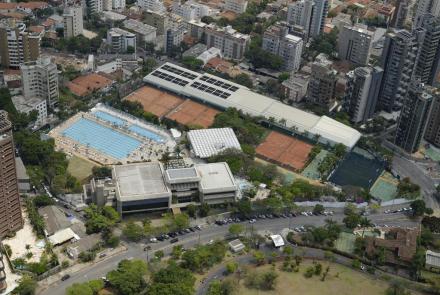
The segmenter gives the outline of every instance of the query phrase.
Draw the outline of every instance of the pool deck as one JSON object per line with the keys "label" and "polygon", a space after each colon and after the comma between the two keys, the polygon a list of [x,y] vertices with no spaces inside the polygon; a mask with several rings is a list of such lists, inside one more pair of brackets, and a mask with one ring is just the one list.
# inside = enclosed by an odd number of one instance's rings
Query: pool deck
{"label": "pool deck", "polygon": [[[55,139],[55,146],[56,150],[61,151],[69,155],[75,155],[79,157],[85,158],[100,164],[107,165],[121,163],[138,162],[151,160],[152,161],[160,159],[165,152],[172,152],[176,144],[167,131],[158,126],[148,124],[141,121],[124,113],[120,113],[104,106],[104,111],[123,120],[128,122],[132,125],[135,124],[164,138],[164,142],[159,142],[140,135],[127,129],[125,126],[115,126],[105,120],[98,118],[91,113],[87,113],[81,112],[70,118],[50,131],[48,135]],[[63,135],[64,131],[82,118],[90,120],[112,130],[138,140],[141,142],[140,146],[133,151],[126,157],[122,159],[118,159],[83,144]],[[102,107],[95,108],[91,111],[102,110]]]}

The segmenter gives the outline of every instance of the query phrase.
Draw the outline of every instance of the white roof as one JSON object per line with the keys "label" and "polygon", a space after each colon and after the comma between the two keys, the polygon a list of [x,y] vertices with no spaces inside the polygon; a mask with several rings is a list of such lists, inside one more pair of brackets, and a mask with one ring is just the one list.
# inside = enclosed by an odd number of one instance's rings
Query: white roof
{"label": "white roof", "polygon": [[[282,103],[266,96],[256,93],[246,87],[212,75],[195,72],[171,63],[166,63],[148,75],[144,77],[144,81],[184,96],[191,97],[204,103],[208,103],[222,109],[233,107],[253,116],[263,116],[267,119],[273,117],[276,121],[285,120],[285,124],[281,127],[290,130],[294,128],[300,133],[306,131],[312,136],[318,134],[322,136],[321,141],[325,143],[329,142],[330,144],[341,143],[351,149],[360,138],[361,134],[356,130],[335,120],[325,116],[321,117],[316,115]],[[164,67],[172,67],[171,71],[164,69]]]}
{"label": "white roof", "polygon": [[440,253],[434,252],[430,250],[427,250],[426,253],[426,264],[433,266],[435,266],[440,267]]}
{"label": "white roof", "polygon": [[193,150],[197,157],[204,158],[208,158],[219,153],[224,150],[230,148],[241,150],[240,144],[234,132],[231,128],[211,128],[213,129],[208,129],[192,130],[188,132],[188,136]]}
{"label": "white roof", "polygon": [[237,186],[234,178],[227,163],[223,162],[219,162],[217,163],[200,164],[194,165],[197,171],[201,178],[200,186],[202,193],[213,193],[221,191],[237,191]]}
{"label": "white roof", "polygon": [[275,247],[281,247],[285,245],[285,243],[282,237],[280,236],[282,235],[271,235],[270,238],[271,238],[273,242]]}
{"label": "white roof", "polygon": [[75,233],[71,228],[67,228],[62,230],[61,230],[50,236],[48,238],[51,244],[55,246],[61,244],[70,240],[78,237]]}

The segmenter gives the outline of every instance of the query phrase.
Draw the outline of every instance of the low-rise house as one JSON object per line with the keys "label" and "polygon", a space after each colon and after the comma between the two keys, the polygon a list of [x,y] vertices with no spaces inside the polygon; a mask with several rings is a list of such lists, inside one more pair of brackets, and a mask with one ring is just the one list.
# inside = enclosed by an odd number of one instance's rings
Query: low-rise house
{"label": "low-rise house", "polygon": [[427,269],[432,270],[437,269],[435,270],[440,270],[440,253],[435,252],[430,250],[427,250],[425,256],[426,259],[425,266]]}
{"label": "low-rise house", "polygon": [[235,239],[228,243],[229,247],[230,248],[232,252],[237,253],[245,249],[245,245],[238,239]]}

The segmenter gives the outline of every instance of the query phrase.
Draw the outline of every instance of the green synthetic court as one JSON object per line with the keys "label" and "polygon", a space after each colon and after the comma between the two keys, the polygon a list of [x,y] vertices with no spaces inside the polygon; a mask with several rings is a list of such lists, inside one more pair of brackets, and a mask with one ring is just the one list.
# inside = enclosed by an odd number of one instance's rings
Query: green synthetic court
{"label": "green synthetic court", "polygon": [[431,159],[435,161],[440,161],[440,152],[438,150],[434,149],[431,147],[425,150],[425,155]]}
{"label": "green synthetic court", "polygon": [[310,179],[316,180],[320,180],[321,176],[318,170],[319,165],[329,152],[325,150],[321,150],[321,151],[310,163],[302,172],[301,175]]}
{"label": "green synthetic court", "polygon": [[355,244],[356,237],[354,234],[345,232],[341,232],[338,238],[335,242],[335,248],[341,251],[348,253],[353,253]]}
{"label": "green synthetic court", "polygon": [[380,177],[379,177],[371,188],[370,193],[374,198],[379,199],[383,201],[389,201],[397,197],[398,187],[397,189],[398,183],[398,182],[391,174],[387,172],[383,172]]}

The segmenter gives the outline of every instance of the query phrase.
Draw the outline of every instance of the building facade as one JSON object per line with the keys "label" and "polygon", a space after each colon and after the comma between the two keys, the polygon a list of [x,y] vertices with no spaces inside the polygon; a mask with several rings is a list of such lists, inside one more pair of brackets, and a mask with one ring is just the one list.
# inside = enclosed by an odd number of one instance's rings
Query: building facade
{"label": "building facade", "polygon": [[65,8],[63,16],[64,24],[64,37],[66,38],[70,38],[75,37],[82,34],[83,32],[83,8],[80,6],[71,6]]}
{"label": "building facade", "polygon": [[344,26],[339,36],[338,43],[338,57],[343,60],[347,60],[356,65],[361,66],[367,65],[369,60],[371,47],[372,45],[373,33],[364,28],[357,26]]}
{"label": "building facade", "polygon": [[409,86],[411,79],[413,75],[418,53],[418,47],[419,45],[416,34],[411,33],[405,30],[399,30],[397,31],[392,31],[387,34],[380,62],[380,66],[384,71],[377,107],[377,109],[391,112],[400,108]]}
{"label": "building facade", "polygon": [[26,32],[26,25],[20,22],[16,22],[15,19],[2,19],[0,22],[0,65],[7,67],[18,68],[23,62],[34,61],[38,59],[40,55],[40,48],[41,34]]}
{"label": "building facade", "polygon": [[428,119],[430,116],[433,97],[424,89],[423,84],[413,82],[410,86],[398,120],[398,124],[394,141],[395,144],[409,153],[413,153],[418,150],[421,140],[424,134]]}
{"label": "building facade", "polygon": [[423,16],[426,14],[431,14],[434,16],[440,16],[440,0],[419,0],[416,5],[416,9],[414,15],[413,24],[413,28],[416,28],[420,26],[423,21]]}
{"label": "building facade", "polygon": [[246,0],[225,0],[224,9],[224,10],[229,11],[236,12],[234,13],[240,14],[246,12],[248,1]]}
{"label": "building facade", "polygon": [[308,100],[313,103],[321,106],[328,107],[334,102],[335,96],[335,90],[337,79],[337,71],[332,68],[332,63],[325,54],[319,54],[316,58],[315,62],[312,63],[311,70],[311,78],[309,83],[308,94]]}
{"label": "building facade", "polygon": [[59,96],[58,73],[56,64],[51,62],[49,57],[39,59],[36,61],[23,64],[20,67],[22,79],[23,94],[26,99],[36,98],[34,97],[46,100],[48,106],[52,107],[58,102]]}
{"label": "building facade", "polygon": [[90,13],[94,13],[98,14],[102,12],[103,12],[105,6],[109,7],[107,6],[109,6],[111,2],[108,2],[110,3],[106,5],[106,2],[104,1],[110,1],[108,0],[85,0],[86,5],[89,10]]}
{"label": "building facade", "polygon": [[0,237],[2,238],[10,233],[18,230],[23,227],[23,223],[17,177],[15,162],[15,148],[12,133],[12,125],[8,118],[7,112],[0,110],[0,192]]}
{"label": "building facade", "polygon": [[282,93],[283,93],[285,98],[287,99],[288,103],[297,103],[302,101],[306,97],[310,78],[310,76],[304,74],[296,73],[291,75],[289,79],[284,81],[281,86]]}
{"label": "building facade", "polygon": [[424,138],[430,143],[436,146],[436,147],[440,147],[440,91],[436,88],[430,88],[429,92],[433,97],[431,112],[426,128]]}
{"label": "building facade", "polygon": [[314,0],[314,6],[311,21],[311,25],[309,35],[313,38],[319,36],[324,31],[325,21],[326,18],[330,7],[330,1],[328,0]]}
{"label": "building facade", "polygon": [[303,46],[303,40],[299,37],[289,34],[288,33],[288,27],[282,24],[275,24],[270,27],[264,32],[262,45],[262,49],[276,55],[280,56],[283,60],[283,69],[289,71],[296,71],[300,68],[302,50]]}
{"label": "building facade", "polygon": [[380,67],[359,67],[347,74],[347,86],[343,104],[344,109],[349,115],[352,122],[357,123],[362,123],[373,117],[374,114],[378,98],[383,71]]}
{"label": "building facade", "polygon": [[111,28],[107,33],[107,43],[110,47],[111,53],[126,53],[131,50],[134,54],[136,51],[136,35],[130,32],[123,30],[119,28]]}
{"label": "building facade", "polygon": [[137,2],[138,6],[142,9],[146,11],[150,11],[156,13],[165,13],[166,11],[166,9],[162,0],[138,0]]}
{"label": "building facade", "polygon": [[205,27],[206,44],[208,48],[215,47],[221,49],[224,57],[230,59],[239,60],[243,59],[246,50],[250,42],[250,36],[248,35],[239,33],[230,26],[224,27],[219,27],[213,24],[210,24]]}
{"label": "building facade", "polygon": [[180,16],[185,20],[188,21],[195,20],[199,20],[203,17],[205,16],[209,16],[213,14],[213,11],[209,6],[194,2],[190,0],[184,3],[182,3],[179,1],[174,2],[172,8],[173,13]]}
{"label": "building facade", "polygon": [[137,42],[137,44],[141,44],[144,42],[154,42],[156,39],[156,33],[157,29],[156,28],[133,19],[128,19],[123,22],[124,27],[129,30],[136,34]]}
{"label": "building facade", "polygon": [[287,17],[287,22],[292,25],[301,27],[305,37],[306,42],[310,36],[311,27],[311,23],[314,4],[313,0],[299,0],[301,1],[296,1],[288,4]]}

